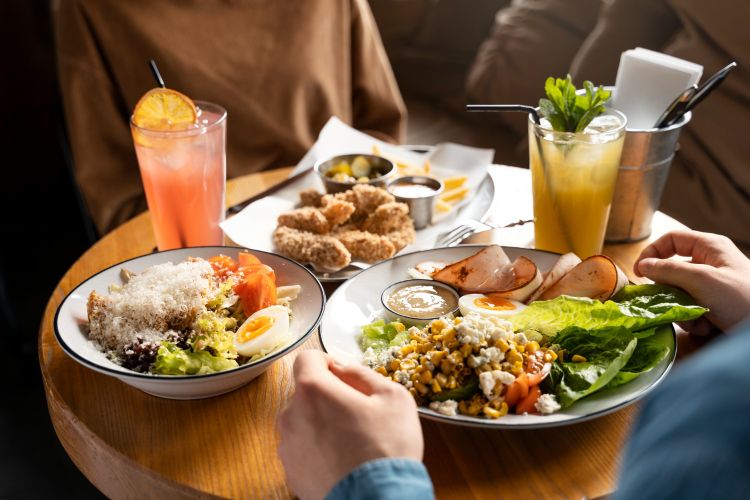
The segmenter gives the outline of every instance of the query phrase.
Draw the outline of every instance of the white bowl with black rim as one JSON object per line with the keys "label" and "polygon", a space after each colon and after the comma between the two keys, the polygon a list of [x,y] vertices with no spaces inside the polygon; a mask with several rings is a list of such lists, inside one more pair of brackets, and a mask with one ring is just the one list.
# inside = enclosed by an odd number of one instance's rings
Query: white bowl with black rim
{"label": "white bowl with black rim", "polygon": [[284,347],[262,358],[225,371],[199,375],[159,375],[139,373],[119,365],[111,360],[87,338],[87,301],[91,291],[106,292],[112,284],[122,284],[120,273],[123,268],[136,274],[152,266],[168,262],[179,263],[190,257],[208,258],[220,254],[228,255],[236,259],[240,251],[248,251],[242,248],[217,246],[213,247],[198,247],[151,253],[116,264],[90,277],[69,293],[59,306],[54,321],[55,338],[67,355],[77,362],[95,371],[118,379],[151,395],[172,399],[199,399],[215,396],[232,391],[248,383],[268,369],[270,365],[293,351],[308,339],[318,326],[322,317],[326,300],[322,285],[309,270],[290,259],[272,253],[249,250],[264,263],[274,269],[278,286],[297,284],[301,286],[301,292],[291,305],[290,335],[291,339]]}

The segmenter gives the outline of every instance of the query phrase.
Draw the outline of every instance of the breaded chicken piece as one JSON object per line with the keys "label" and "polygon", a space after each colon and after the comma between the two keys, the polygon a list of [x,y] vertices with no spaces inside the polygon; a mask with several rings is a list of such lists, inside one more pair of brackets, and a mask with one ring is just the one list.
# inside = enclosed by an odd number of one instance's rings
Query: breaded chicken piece
{"label": "breaded chicken piece", "polygon": [[386,234],[385,237],[389,239],[394,246],[397,253],[409,244],[414,243],[416,235],[413,224],[404,226],[401,230],[393,231]]}
{"label": "breaded chicken piece", "polygon": [[351,261],[351,255],[342,242],[332,236],[320,235],[283,226],[279,226],[274,232],[273,237],[274,244],[280,253],[300,262],[311,263],[318,268],[334,271],[349,265]]}
{"label": "breaded chicken piece", "polygon": [[337,199],[330,195],[324,195],[321,200],[321,206],[320,211],[326,218],[331,228],[345,223],[355,211],[355,207],[354,204],[346,201]]}
{"label": "breaded chicken piece", "polygon": [[330,226],[328,220],[325,216],[318,208],[310,207],[303,207],[280,215],[278,218],[278,225],[318,234],[325,234],[330,230]]}
{"label": "breaded chicken piece", "polygon": [[392,242],[386,237],[358,230],[350,230],[336,233],[335,237],[339,239],[349,251],[352,255],[352,259],[372,263],[392,257],[396,253],[396,249]]}
{"label": "breaded chicken piece", "polygon": [[300,207],[321,207],[321,200],[324,195],[314,188],[309,188],[303,190],[299,192],[300,202]]}
{"label": "breaded chicken piece", "polygon": [[395,201],[394,197],[384,189],[365,184],[357,184],[350,190],[343,193],[336,193],[335,198],[353,203],[356,209],[351,218],[353,222],[359,222],[363,220],[377,208],[378,206]]}
{"label": "breaded chicken piece", "polygon": [[398,202],[390,202],[379,206],[367,217],[359,229],[366,231],[382,235],[392,232],[401,230],[409,226],[414,226],[409,215],[409,210],[406,204]]}

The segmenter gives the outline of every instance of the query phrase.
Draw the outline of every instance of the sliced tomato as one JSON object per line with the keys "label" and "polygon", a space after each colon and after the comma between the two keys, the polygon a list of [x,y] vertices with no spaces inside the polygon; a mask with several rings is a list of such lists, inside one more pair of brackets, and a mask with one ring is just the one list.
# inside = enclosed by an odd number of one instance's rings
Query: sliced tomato
{"label": "sliced tomato", "polygon": [[215,274],[222,281],[227,279],[232,274],[237,271],[238,265],[231,257],[222,254],[207,259],[212,267]]}
{"label": "sliced tomato", "polygon": [[531,388],[538,385],[549,375],[551,368],[551,363],[545,363],[539,371],[532,373],[528,373],[528,383]]}
{"label": "sliced tomato", "polygon": [[243,281],[233,287],[234,292],[239,296],[243,309],[244,315],[249,316],[260,310],[275,304],[277,300],[276,285],[268,274],[254,273],[244,277]]}
{"label": "sliced tomato", "polygon": [[515,405],[520,401],[527,396],[529,391],[528,378],[527,374],[524,372],[519,375],[513,383],[509,386],[505,396],[505,402],[511,407]]}
{"label": "sliced tomato", "polygon": [[244,267],[250,265],[261,264],[261,261],[254,255],[248,252],[243,251],[239,253],[238,258],[240,267]]}
{"label": "sliced tomato", "polygon": [[532,413],[536,412],[535,404],[539,398],[541,394],[541,389],[537,386],[533,386],[535,387],[531,387],[526,397],[521,400],[517,405],[515,409],[516,414]]}
{"label": "sliced tomato", "polygon": [[270,266],[263,264],[249,264],[251,265],[240,266],[237,272],[244,276],[248,276],[254,274],[262,274],[266,275],[270,277],[274,284],[276,283],[276,278],[274,270]]}

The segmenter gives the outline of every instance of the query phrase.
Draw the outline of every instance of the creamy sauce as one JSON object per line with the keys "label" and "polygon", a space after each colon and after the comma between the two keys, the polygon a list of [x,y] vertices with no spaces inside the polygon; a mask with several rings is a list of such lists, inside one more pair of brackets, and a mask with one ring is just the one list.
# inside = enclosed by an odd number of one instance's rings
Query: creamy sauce
{"label": "creamy sauce", "polygon": [[407,198],[418,198],[431,196],[435,194],[435,190],[429,186],[413,183],[403,183],[399,184],[396,184],[390,187],[390,192],[396,196]]}
{"label": "creamy sauce", "polygon": [[458,305],[456,297],[447,289],[430,285],[407,285],[391,293],[387,300],[388,307],[395,312],[405,316],[422,319],[429,318],[434,318],[454,311]]}

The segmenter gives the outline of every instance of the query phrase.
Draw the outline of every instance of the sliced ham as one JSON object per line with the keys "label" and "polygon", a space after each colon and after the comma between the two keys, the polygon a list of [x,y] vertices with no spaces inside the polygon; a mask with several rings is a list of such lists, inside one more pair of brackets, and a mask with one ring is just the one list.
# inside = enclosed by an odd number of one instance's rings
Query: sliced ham
{"label": "sliced ham", "polygon": [[466,293],[483,293],[487,291],[505,290],[513,286],[514,280],[513,267],[509,259],[501,247],[496,244],[485,248],[475,254],[460,261],[448,265],[432,275],[433,279],[450,285]]}
{"label": "sliced ham", "polygon": [[609,299],[627,283],[627,278],[624,274],[609,257],[602,255],[596,255],[583,260],[540,295],[538,300],[550,300],[562,295],[590,298],[603,301]]}
{"label": "sliced ham", "polygon": [[568,253],[559,257],[553,267],[547,272],[541,285],[529,296],[527,300],[529,303],[536,300],[547,290],[555,284],[566,274],[582,261],[575,253]]}

